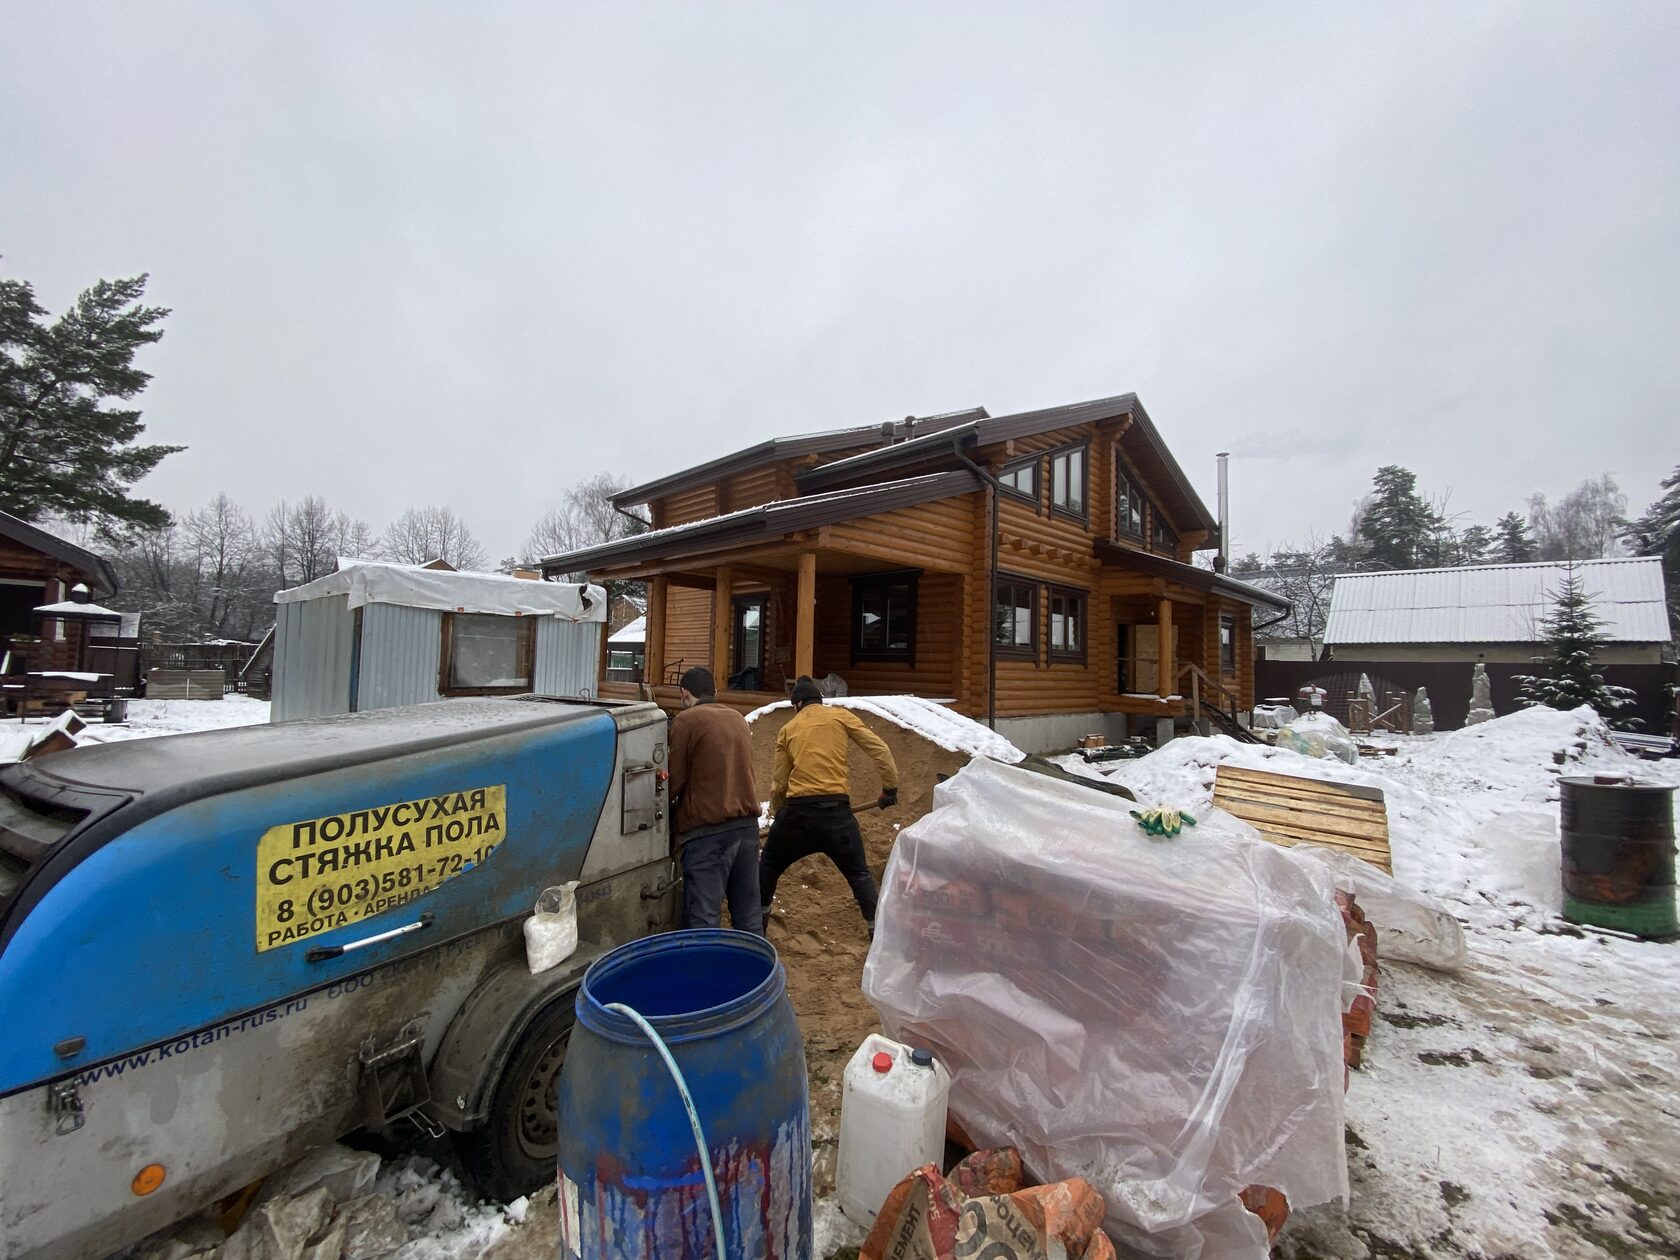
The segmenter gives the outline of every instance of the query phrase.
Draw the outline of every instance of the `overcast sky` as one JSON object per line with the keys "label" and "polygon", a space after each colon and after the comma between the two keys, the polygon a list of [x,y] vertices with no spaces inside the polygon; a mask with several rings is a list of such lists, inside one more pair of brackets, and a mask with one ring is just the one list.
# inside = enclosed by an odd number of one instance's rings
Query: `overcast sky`
{"label": "overcast sky", "polygon": [[407,505],[448,502],[497,556],[509,554],[566,482],[605,468],[644,480],[776,434],[983,405],[996,414],[1136,390],[1211,506],[1216,450],[1231,449],[1235,546],[1244,550],[1341,527],[1377,465],[1402,462],[1473,521],[1610,471],[1640,511],[1680,457],[1680,3],[1367,5],[864,4],[53,4],[0,3],[0,265],[57,310],[94,278],[149,271],[152,299],[173,309],[143,402],[151,439],[188,444],[141,485],[146,495],[188,510],[224,488],[251,508],[314,492],[381,527]]}

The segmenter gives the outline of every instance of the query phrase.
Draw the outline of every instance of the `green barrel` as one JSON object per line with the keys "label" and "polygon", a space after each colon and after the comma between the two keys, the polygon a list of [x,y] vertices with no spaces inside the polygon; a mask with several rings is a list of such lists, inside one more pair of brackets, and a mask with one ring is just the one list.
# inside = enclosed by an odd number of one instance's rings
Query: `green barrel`
{"label": "green barrel", "polygon": [[1573,922],[1615,929],[1650,939],[1671,937],[1680,932],[1676,909],[1675,830],[1671,787],[1601,778],[1563,777],[1561,804],[1561,841],[1564,917]]}

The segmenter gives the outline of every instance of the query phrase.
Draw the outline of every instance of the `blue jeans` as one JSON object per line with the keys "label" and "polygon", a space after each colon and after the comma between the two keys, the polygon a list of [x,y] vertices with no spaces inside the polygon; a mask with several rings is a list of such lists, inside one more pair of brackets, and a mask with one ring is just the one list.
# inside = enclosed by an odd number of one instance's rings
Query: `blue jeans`
{"label": "blue jeans", "polygon": [[734,929],[763,934],[763,923],[760,909],[758,827],[757,818],[745,818],[720,829],[682,838],[681,861],[683,876],[683,927],[688,928],[714,928],[720,926],[722,905],[726,895]]}

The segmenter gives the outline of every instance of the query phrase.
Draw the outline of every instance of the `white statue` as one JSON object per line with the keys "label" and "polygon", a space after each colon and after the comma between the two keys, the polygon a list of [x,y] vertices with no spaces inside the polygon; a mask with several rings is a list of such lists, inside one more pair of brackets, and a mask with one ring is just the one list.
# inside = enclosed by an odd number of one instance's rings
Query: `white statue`
{"label": "white statue", "polygon": [[1359,698],[1368,702],[1375,708],[1376,694],[1372,683],[1367,674],[1362,673],[1358,684],[1357,693]]}
{"label": "white statue", "polygon": [[1432,734],[1434,730],[1432,709],[1426,688],[1420,686],[1413,699],[1411,711],[1411,730],[1413,734]]}
{"label": "white statue", "polygon": [[1466,717],[1466,726],[1472,726],[1491,720],[1496,716],[1492,707],[1490,683],[1483,663],[1477,662],[1473,669],[1471,705]]}

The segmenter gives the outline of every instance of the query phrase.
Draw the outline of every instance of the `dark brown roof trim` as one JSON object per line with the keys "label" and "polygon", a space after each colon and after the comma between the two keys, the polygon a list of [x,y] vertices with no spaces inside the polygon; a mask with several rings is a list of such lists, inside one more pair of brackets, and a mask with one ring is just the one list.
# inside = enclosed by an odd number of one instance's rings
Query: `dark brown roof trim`
{"label": "dark brown roof trim", "polygon": [[95,578],[106,593],[115,594],[119,588],[114,573],[107,561],[99,556],[8,513],[0,511],[0,534],[24,546],[50,556]]}
{"label": "dark brown roof trim", "polygon": [[970,449],[1130,414],[1134,421],[1133,429],[1152,447],[1181,496],[1190,518],[1182,528],[1209,530],[1211,547],[1218,524],[1178,464],[1134,392],[1116,396],[999,417],[989,417],[954,427],[947,432],[914,439],[825,464],[801,473],[797,480],[802,490],[817,491],[834,487],[861,476],[875,477],[889,470],[914,466],[918,462],[939,461],[945,448],[957,440]]}
{"label": "dark brown roof trim", "polygon": [[793,533],[973,492],[981,489],[981,482],[970,472],[963,470],[775,502],[682,525],[647,532],[611,543],[542,559],[543,576],[687,556],[759,542],[771,542]]}
{"label": "dark brown roof trim", "polygon": [[622,491],[611,500],[615,507],[624,508],[646,503],[655,498],[709,483],[716,479],[776,461],[812,454],[822,454],[858,445],[880,445],[903,437],[906,432],[917,434],[945,431],[987,415],[984,406],[925,417],[907,417],[904,421],[852,427],[770,439],[747,448]]}
{"label": "dark brown roof trim", "polygon": [[1127,568],[1177,582],[1194,590],[1222,595],[1253,605],[1266,606],[1285,613],[1292,607],[1289,601],[1263,589],[1196,566],[1098,538],[1093,544],[1093,553],[1102,564]]}

